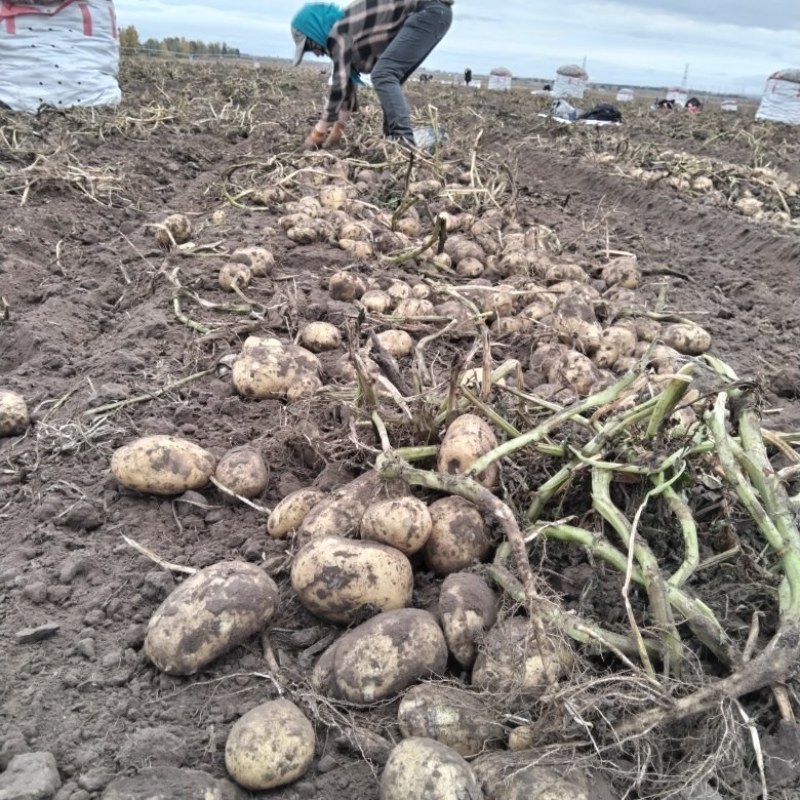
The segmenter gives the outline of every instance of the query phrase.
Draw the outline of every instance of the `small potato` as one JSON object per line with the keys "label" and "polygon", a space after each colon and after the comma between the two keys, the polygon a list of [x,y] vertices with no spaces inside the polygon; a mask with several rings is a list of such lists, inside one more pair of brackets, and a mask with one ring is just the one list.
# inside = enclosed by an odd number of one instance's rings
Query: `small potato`
{"label": "small potato", "polygon": [[430,197],[438,194],[442,189],[442,184],[439,180],[432,179],[409,182],[408,190],[411,194],[420,195],[426,197]]}
{"label": "small potato", "polygon": [[306,228],[314,225],[314,219],[307,214],[299,212],[291,212],[286,215],[279,218],[278,223],[285,232],[295,227],[301,227]]}
{"label": "small potato", "polygon": [[370,243],[366,241],[356,240],[341,238],[338,243],[341,249],[347,252],[357,261],[363,262],[369,260],[374,256],[374,252]]}
{"label": "small potato", "polygon": [[299,225],[291,228],[286,231],[287,238],[299,245],[308,245],[317,242],[324,235],[324,231],[320,228],[316,227],[310,225]]}
{"label": "small potato", "polygon": [[484,265],[479,259],[472,257],[467,257],[460,260],[457,265],[456,271],[459,276],[466,278],[473,278],[480,277],[484,271]]}
{"label": "small potato", "polygon": [[275,507],[269,516],[267,522],[267,532],[274,538],[284,538],[291,533],[299,529],[305,517],[312,508],[324,499],[325,493],[313,488],[304,488],[295,491],[283,498]]}
{"label": "small potato", "polygon": [[632,356],[635,351],[637,342],[635,330],[628,326],[620,325],[612,325],[604,330],[602,336],[603,343],[607,343],[616,349],[618,355],[626,357]]}
{"label": "small potato", "polygon": [[387,293],[395,304],[412,296],[411,287],[407,282],[396,280],[390,283],[386,290]]}
{"label": "small potato", "polygon": [[568,350],[554,363],[547,375],[548,382],[569,387],[580,396],[584,397],[590,395],[600,376],[598,369],[592,361],[586,356],[573,350]]}
{"label": "small potato", "polygon": [[685,360],[678,351],[665,345],[652,345],[646,342],[640,342],[637,346],[635,355],[640,358],[647,355],[649,365],[654,368],[657,374],[670,374],[678,371]]}
{"label": "small potato", "polygon": [[459,572],[447,576],[442,584],[438,605],[438,614],[449,649],[457,661],[468,669],[472,666],[477,656],[479,642],[485,633],[495,624],[497,616],[498,599],[482,577],[471,573]]}
{"label": "small potato", "polygon": [[447,663],[447,649],[442,632],[432,614],[420,609],[403,608],[378,614],[340,637],[319,660],[330,664],[330,670],[317,672],[317,678],[327,674],[329,682],[324,688],[330,696],[356,703],[374,703],[394,696],[415,682],[443,674]]}
{"label": "small potato", "polygon": [[379,800],[466,800],[483,800],[483,795],[472,768],[456,751],[432,739],[417,737],[404,740],[394,747],[386,764],[381,778]]}
{"label": "small potato", "polygon": [[7,390],[0,390],[0,437],[15,436],[24,433],[30,423],[29,411],[25,400],[20,394]]}
{"label": "small potato", "polygon": [[619,357],[619,351],[612,343],[604,340],[591,356],[592,362],[600,368],[605,369],[613,367]]}
{"label": "small potato", "polygon": [[[497,440],[490,426],[483,419],[473,414],[462,414],[451,422],[440,445],[437,463],[437,471],[450,475],[462,474],[468,471],[477,460],[497,447]],[[476,476],[475,480],[488,488],[492,488],[496,484],[498,476],[498,468],[496,461]]]}
{"label": "small potato", "polygon": [[144,643],[144,654],[162,671],[172,675],[191,675],[221,655],[262,630],[275,612],[279,598],[277,586],[261,568],[249,563],[232,561],[218,563],[197,572],[172,591],[150,618]]}
{"label": "small potato", "polygon": [[395,230],[409,237],[414,238],[420,235],[421,230],[420,220],[411,216],[406,216],[397,220],[394,227]]}
{"label": "small potato", "polygon": [[476,259],[482,263],[484,262],[486,256],[482,248],[475,242],[462,235],[455,235],[447,238],[444,252],[449,255],[454,265],[458,266],[459,262],[465,259],[470,258]]}
{"label": "small potato", "polygon": [[249,247],[236,249],[230,258],[234,262],[241,263],[247,266],[254,277],[262,277],[270,274],[275,264],[275,258],[271,251],[263,247]]}
{"label": "small potato", "polygon": [[531,698],[537,697],[566,674],[573,661],[572,651],[564,641],[550,638],[540,644],[527,618],[515,617],[496,624],[489,632],[473,668],[472,683],[476,687],[489,689],[513,696],[520,695]]}
{"label": "small potato", "polygon": [[560,343],[550,343],[540,345],[532,352],[529,364],[532,371],[539,373],[546,377],[554,368],[564,354],[568,352],[568,348],[564,345]]}
{"label": "small potato", "polygon": [[433,265],[440,269],[449,270],[452,266],[452,259],[445,252],[432,256],[430,260]]}
{"label": "small potato", "polygon": [[319,194],[319,204],[324,208],[340,209],[348,198],[344,187],[339,185],[329,185],[321,188]]}
{"label": "small potato", "polygon": [[388,312],[392,307],[394,301],[388,293],[379,289],[372,289],[365,292],[361,298],[361,302],[365,309],[369,312],[384,314]]}
{"label": "small potato", "polygon": [[438,575],[447,575],[457,572],[483,560],[492,548],[486,532],[482,516],[475,506],[463,498],[456,496],[449,496],[436,501],[429,506],[432,523],[431,533],[423,549],[423,553],[428,568]]}
{"label": "small potato", "polygon": [[452,686],[432,684],[421,684],[408,690],[401,701],[398,710],[398,722],[403,738],[424,737],[435,740],[453,749],[465,758],[477,755],[491,746],[497,746],[505,737],[504,727],[497,722],[497,715],[474,693]]}
{"label": "small potato", "polygon": [[534,322],[540,321],[552,314],[555,304],[555,297],[551,295],[542,295],[524,307],[520,313],[521,318]]}
{"label": "small potato", "polygon": [[498,269],[500,274],[505,278],[517,275],[529,275],[531,270],[529,260],[526,254],[520,250],[514,251],[504,251],[498,263]]}
{"label": "small potato", "polygon": [[223,486],[235,494],[247,498],[253,498],[262,494],[268,485],[270,473],[259,451],[251,446],[243,446],[231,450],[222,457],[216,467],[215,478]]}
{"label": "small potato", "polygon": [[322,321],[315,321],[307,324],[300,330],[300,341],[303,347],[314,353],[318,353],[336,349],[341,345],[341,335],[337,327],[330,323]]}
{"label": "small potato", "polygon": [[330,294],[333,299],[346,302],[361,297],[364,293],[365,289],[363,281],[359,276],[347,271],[339,271],[330,276],[328,283],[328,289]]}
{"label": "small potato", "polygon": [[314,727],[299,708],[288,699],[277,699],[260,704],[243,715],[231,728],[225,747],[225,765],[228,772],[237,784],[251,791],[264,790],[292,783],[304,775],[312,763],[316,742]]}
{"label": "small potato", "polygon": [[295,554],[291,570],[291,583],[302,604],[315,615],[328,621],[346,624],[352,623],[367,607],[385,611],[402,608],[410,604],[413,586],[413,570],[407,557],[398,550],[376,542],[352,540],[337,536],[327,536],[312,539]]}
{"label": "small potato", "polygon": [[625,255],[612,259],[603,268],[601,274],[603,279],[608,287],[619,287],[625,289],[637,289],[640,279],[640,274],[637,264],[637,258],[633,255]]}
{"label": "small potato", "polygon": [[201,489],[207,485],[215,470],[215,459],[213,455],[198,445],[185,439],[168,435],[152,435],[139,438],[121,447],[114,452],[111,459],[111,471],[117,481],[123,486],[143,493],[168,496],[181,494],[186,491]]}
{"label": "small potato", "polygon": [[[590,800],[595,797],[610,797],[607,786],[605,792],[593,792],[585,774],[576,768],[572,770],[554,769],[541,765],[541,751],[528,751],[487,753],[478,757],[471,765],[482,788],[484,800]],[[594,779],[593,786],[598,789],[598,782]]]}
{"label": "small potato", "polygon": [[235,287],[241,290],[249,286],[252,279],[251,269],[244,264],[234,262],[223,265],[219,271],[218,280],[219,285],[225,292],[233,292]]}
{"label": "small potato", "polygon": [[398,329],[390,329],[377,334],[377,338],[383,348],[394,358],[404,358],[411,354],[414,347],[414,340],[408,332]]}
{"label": "small potato", "polygon": [[392,546],[407,555],[417,552],[423,547],[431,533],[432,521],[427,506],[420,499],[410,496],[400,498],[383,500],[373,504],[368,507],[361,521],[361,538]]}
{"label": "small potato", "polygon": [[189,218],[182,214],[175,213],[168,216],[155,231],[155,237],[158,244],[167,250],[174,243],[179,245],[188,242],[192,233],[192,226]]}
{"label": "small potato", "polygon": [[392,316],[396,318],[410,318],[435,316],[436,312],[434,306],[429,300],[410,297],[399,302],[392,313]]}
{"label": "small potato", "polygon": [[508,291],[496,291],[486,293],[483,298],[481,304],[481,311],[491,313],[489,319],[495,319],[501,317],[508,317],[514,315],[514,296]]}
{"label": "small potato", "polygon": [[508,336],[518,334],[528,333],[534,328],[534,321],[522,316],[510,316],[508,317],[500,317],[492,322],[491,327],[492,332],[499,336]]}
{"label": "small potato", "polygon": [[663,330],[662,338],[665,345],[674,349],[682,354],[696,356],[707,352],[711,346],[711,336],[706,330],[698,325],[692,324],[678,323],[669,325]]}
{"label": "small potato", "polygon": [[343,221],[339,230],[339,239],[355,241],[370,241],[372,235],[369,226],[364,223],[358,222],[345,217],[345,221]]}
{"label": "small potato", "polygon": [[633,318],[633,323],[638,340],[646,342],[653,342],[661,336],[662,327],[659,321],[643,316]]}

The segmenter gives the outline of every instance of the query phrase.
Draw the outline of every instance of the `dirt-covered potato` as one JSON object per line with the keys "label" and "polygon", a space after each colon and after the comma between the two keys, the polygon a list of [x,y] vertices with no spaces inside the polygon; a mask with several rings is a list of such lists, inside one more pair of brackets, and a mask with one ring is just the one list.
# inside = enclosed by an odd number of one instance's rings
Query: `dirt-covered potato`
{"label": "dirt-covered potato", "polygon": [[348,197],[344,186],[340,185],[328,185],[322,187],[319,192],[319,204],[324,208],[340,209]]}
{"label": "dirt-covered potato", "polygon": [[435,316],[436,312],[433,304],[430,300],[410,297],[398,302],[391,315],[396,318],[405,318],[426,317]]}
{"label": "dirt-covered potato", "polygon": [[287,238],[299,245],[308,245],[318,241],[324,236],[324,229],[310,223],[309,225],[299,225],[289,228],[286,232]]}
{"label": "dirt-covered potato", "polygon": [[235,262],[231,262],[221,266],[218,276],[218,281],[220,288],[227,292],[233,292],[234,288],[243,289],[250,285],[252,278],[252,273],[249,267],[242,263]]}
{"label": "dirt-covered potato", "polygon": [[603,268],[601,274],[603,280],[609,288],[617,286],[624,289],[635,289],[639,286],[640,274],[637,264],[636,256],[632,255],[626,255],[617,257],[609,261]]}
{"label": "dirt-covered potato", "polygon": [[464,757],[474,756],[493,746],[497,746],[505,737],[504,727],[498,723],[497,716],[476,694],[455,686],[428,683],[412,687],[406,692],[398,708],[398,722],[403,738],[422,737],[433,739],[453,749]]}
{"label": "dirt-covered potato", "polygon": [[447,576],[442,584],[438,605],[438,616],[450,651],[459,663],[468,668],[472,666],[477,656],[479,642],[485,633],[495,624],[497,617],[498,599],[482,577],[471,573],[459,572]]}
{"label": "dirt-covered potato", "polygon": [[414,338],[407,332],[400,329],[390,329],[377,334],[377,338],[380,344],[387,353],[395,358],[404,358],[411,354],[414,347]]}
{"label": "dirt-covered potato", "polygon": [[527,618],[513,617],[498,623],[488,632],[483,647],[476,660],[472,675],[472,684],[477,687],[514,695],[520,695],[533,698],[538,696],[565,675],[573,660],[572,651],[564,640],[548,639],[540,644]]}
{"label": "dirt-covered potato", "polygon": [[377,702],[394,696],[415,682],[443,674],[447,663],[447,649],[442,632],[433,615],[425,610],[406,608],[378,614],[341,636],[320,658],[320,668],[315,668],[311,683],[315,688],[328,696],[362,704]]}
{"label": "dirt-covered potato", "polygon": [[329,278],[328,285],[328,289],[330,294],[333,299],[347,302],[361,297],[364,293],[366,289],[363,279],[351,272],[342,270],[335,273]]}
{"label": "dirt-covered potato", "polygon": [[214,473],[216,461],[211,453],[191,441],[170,435],[150,435],[135,440],[117,449],[111,457],[111,471],[116,480],[123,486],[143,493],[168,496],[180,494],[188,490],[196,490],[205,487]]}
{"label": "dirt-covered potato", "polygon": [[483,794],[470,765],[454,750],[433,739],[415,737],[403,741],[394,747],[385,766],[380,783],[380,800],[457,800],[483,800]]}
{"label": "dirt-covered potato", "polygon": [[585,271],[580,265],[569,262],[557,262],[548,267],[545,273],[545,282],[548,284],[556,284],[565,281],[576,281],[582,283],[587,282],[588,276]]}
{"label": "dirt-covered potato", "polygon": [[413,587],[413,570],[407,557],[397,549],[372,541],[347,539],[336,536],[327,536],[312,539],[295,554],[291,569],[291,583],[301,602],[312,613],[328,621],[347,624],[353,622],[367,607],[385,611],[402,608],[410,604]]}
{"label": "dirt-covered potato", "polygon": [[253,791],[264,790],[292,783],[304,775],[312,763],[316,742],[314,727],[300,709],[290,700],[281,698],[262,703],[244,714],[231,728],[225,747],[225,765],[229,774],[240,786]]}
{"label": "dirt-covered potato", "polygon": [[[466,473],[477,460],[497,446],[497,440],[489,424],[476,415],[467,413],[459,416],[450,423],[440,445],[437,462],[438,471],[445,474],[454,475]],[[476,481],[491,489],[496,484],[498,476],[498,467],[496,461],[474,477]]]}
{"label": "dirt-covered potato", "polygon": [[325,493],[316,489],[309,487],[294,491],[285,497],[278,503],[270,514],[267,521],[267,530],[270,536],[277,538],[284,538],[293,532],[299,529],[305,517],[312,508],[324,499]]}
{"label": "dirt-covered potato", "polygon": [[305,325],[300,332],[300,341],[303,347],[314,353],[318,353],[336,349],[341,345],[341,335],[337,327],[330,323],[322,321],[313,321]]}
{"label": "dirt-covered potato", "polygon": [[347,252],[357,261],[363,262],[372,258],[374,254],[372,246],[369,242],[361,240],[357,240],[342,238],[338,241],[339,248]]}
{"label": "dirt-covered potato", "polygon": [[248,445],[229,450],[218,462],[215,472],[215,478],[223,486],[235,494],[247,498],[254,498],[263,493],[268,484],[270,474],[261,454],[257,449]]}
{"label": "dirt-covered potato", "polygon": [[553,327],[561,342],[584,354],[589,354],[595,351],[601,343],[602,329],[597,320],[592,304],[579,295],[569,294],[561,297],[556,301],[553,311]]}
{"label": "dirt-covered potato", "polygon": [[368,506],[361,521],[361,538],[378,542],[395,548],[407,555],[417,552],[424,546],[431,532],[432,522],[427,506],[420,499],[410,496],[383,500]]}
{"label": "dirt-covered potato", "polygon": [[599,371],[590,358],[573,350],[568,350],[559,357],[551,367],[547,375],[548,382],[562,386],[568,386],[581,396],[587,396],[591,394],[600,377]]}
{"label": "dirt-covered potato", "polygon": [[587,777],[577,769],[564,771],[558,771],[541,765],[541,751],[491,752],[478,757],[471,765],[482,788],[484,800],[589,800],[594,797],[609,797],[607,793],[592,794]]}
{"label": "dirt-covered potato", "polygon": [[192,233],[192,226],[188,217],[179,213],[168,215],[163,221],[155,230],[155,238],[158,244],[165,249],[169,249],[173,243],[178,244],[183,244],[189,241]]}
{"label": "dirt-covered potato", "polygon": [[488,554],[491,548],[491,543],[486,533],[482,516],[475,506],[463,498],[456,496],[449,496],[436,501],[429,506],[432,523],[431,533],[424,547],[423,552],[427,566],[438,575],[447,575],[457,572],[483,560]]}
{"label": "dirt-covered potato", "polygon": [[360,299],[361,303],[368,312],[379,313],[384,314],[391,310],[394,302],[390,295],[385,291],[378,289],[370,289],[363,294]]}
{"label": "dirt-covered potato", "polygon": [[0,390],[0,437],[6,437],[18,435],[24,433],[30,423],[29,411],[24,397],[14,392],[7,390]]}
{"label": "dirt-covered potato", "polygon": [[467,278],[475,278],[479,277],[483,274],[485,267],[481,260],[473,257],[467,257],[459,260],[456,268],[456,272],[460,277]]}
{"label": "dirt-covered potato", "polygon": [[262,630],[275,612],[279,598],[278,590],[272,579],[260,568],[250,563],[230,561],[215,564],[197,572],[170,593],[150,619],[144,644],[144,653],[157,668],[171,675],[191,675],[221,655]]}
{"label": "dirt-covered potato", "polygon": [[520,313],[520,316],[531,321],[539,321],[552,314],[557,300],[557,296],[549,293],[538,293],[533,301],[524,307]]}
{"label": "dirt-covered potato", "polygon": [[657,373],[662,375],[677,372],[685,360],[678,351],[665,345],[648,343],[649,342],[639,342],[634,355],[638,358],[647,357],[648,363]]}
{"label": "dirt-covered potato", "polygon": [[493,333],[498,336],[504,336],[527,333],[533,329],[534,325],[534,321],[523,316],[511,316],[507,317],[500,317],[493,321],[490,326]]}
{"label": "dirt-covered potato", "polygon": [[632,326],[624,325],[612,325],[604,330],[602,336],[602,341],[613,347],[621,357],[628,357],[633,355],[636,348],[637,340],[635,330]]}
{"label": "dirt-covered potato", "polygon": [[258,399],[269,398],[295,400],[312,396],[322,385],[318,375],[320,366],[317,358],[309,351],[299,346],[285,345],[275,338],[250,336],[244,341],[241,353],[232,366],[232,379],[235,389],[243,396]]}
{"label": "dirt-covered potato", "polygon": [[398,280],[392,280],[385,289],[385,290],[395,304],[412,296],[410,285],[404,281]]}
{"label": "dirt-covered potato", "polygon": [[235,250],[230,258],[234,262],[241,263],[247,266],[254,277],[262,277],[271,273],[275,263],[275,259],[273,253],[269,250],[263,247],[247,247]]}
{"label": "dirt-covered potato", "polygon": [[633,323],[638,340],[649,342],[654,341],[660,337],[662,328],[661,323],[656,320],[643,316],[634,317]]}
{"label": "dirt-covered potato", "polygon": [[711,336],[705,329],[698,325],[685,323],[675,323],[665,327],[662,334],[662,339],[665,345],[672,348],[681,354],[690,355],[700,355],[708,351],[711,346]]}
{"label": "dirt-covered potato", "polygon": [[477,243],[462,235],[457,235],[449,236],[446,242],[444,251],[451,259],[453,265],[457,266],[463,260],[470,257],[484,263],[486,256],[482,248]]}

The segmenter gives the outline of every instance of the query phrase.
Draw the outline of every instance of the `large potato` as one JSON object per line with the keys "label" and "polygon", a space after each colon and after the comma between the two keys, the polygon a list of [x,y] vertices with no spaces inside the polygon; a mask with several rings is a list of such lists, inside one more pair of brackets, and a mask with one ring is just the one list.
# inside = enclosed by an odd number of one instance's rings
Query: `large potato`
{"label": "large potato", "polygon": [[233,726],[227,738],[225,749],[225,766],[231,777],[241,786],[249,790],[263,790],[288,784],[300,778],[308,769],[313,759],[316,741],[314,729],[311,723],[297,706],[288,699],[278,699],[263,703],[244,714]]}
{"label": "large potato", "polygon": [[189,490],[197,490],[207,485],[215,470],[215,460],[212,454],[193,442],[175,436],[163,435],[152,435],[137,439],[117,449],[112,455],[111,470],[117,481],[124,486],[144,493],[160,495],[177,495]]}
{"label": "large potato", "polygon": [[483,794],[470,765],[454,750],[432,739],[422,738],[411,738],[401,742],[392,750],[383,772],[380,785],[380,800],[483,800]]}
{"label": "large potato", "polygon": [[373,504],[368,507],[361,521],[361,537],[391,546],[408,555],[416,552],[423,547],[430,535],[432,527],[432,521],[427,506],[420,500],[412,496],[383,500]]}
{"label": "large potato", "polygon": [[472,666],[477,656],[477,643],[487,630],[496,623],[498,599],[482,577],[470,573],[458,572],[447,576],[442,584],[438,606],[438,614],[449,649],[458,662],[468,668]]}
{"label": "large potato", "polygon": [[463,498],[456,496],[449,496],[436,501],[429,506],[432,523],[431,533],[423,549],[425,560],[429,568],[438,575],[447,575],[461,570],[484,558],[490,552],[491,544],[486,533],[482,516],[475,506]]}
{"label": "large potato", "polygon": [[685,323],[669,324],[663,331],[662,337],[665,345],[674,349],[681,354],[690,355],[701,355],[711,348],[711,336],[705,329],[698,325]]}
{"label": "large potato", "polygon": [[334,536],[313,538],[296,553],[291,570],[291,584],[303,605],[314,614],[329,621],[347,624],[353,622],[367,607],[383,611],[402,608],[410,604],[413,586],[413,570],[407,557],[397,549],[375,542],[352,540]]}
{"label": "large potato", "polygon": [[252,276],[258,277],[268,275],[272,270],[275,263],[275,258],[271,251],[263,247],[246,247],[235,250],[231,257],[232,261],[244,264],[249,268]]}
{"label": "large potato", "polygon": [[615,258],[609,261],[602,271],[602,278],[608,287],[617,286],[626,289],[637,289],[640,279],[640,273],[637,264],[637,260],[635,255],[623,255]]}
{"label": "large potato", "polygon": [[578,395],[584,397],[592,393],[601,376],[597,366],[586,356],[573,350],[567,350],[554,363],[547,375],[548,382],[570,388]]}
{"label": "large potato", "polygon": [[585,354],[592,353],[600,346],[602,333],[602,329],[597,320],[592,304],[584,298],[574,294],[569,294],[562,297],[556,302],[553,312],[553,327],[561,342]]}
{"label": "large potato", "polygon": [[144,653],[159,669],[173,675],[191,675],[216,658],[263,629],[275,611],[279,598],[277,586],[261,568],[245,562],[220,562],[197,572],[172,591],[150,619],[144,644]]}
{"label": "large potato", "polygon": [[433,739],[453,749],[464,757],[474,756],[493,746],[497,746],[505,737],[504,727],[497,722],[497,716],[478,696],[464,689],[435,683],[427,683],[409,688],[398,707],[398,721],[401,733],[405,738],[422,737]]}
{"label": "large potato", "polygon": [[232,379],[235,389],[243,396],[258,399],[272,398],[294,400],[310,397],[322,385],[318,375],[320,365],[318,359],[310,352],[299,346],[285,345],[276,338],[250,336],[244,343],[239,357],[233,362]]}
{"label": "large potato", "polygon": [[270,473],[259,451],[254,447],[247,445],[229,450],[220,460],[216,467],[215,478],[223,486],[235,494],[247,498],[253,498],[259,496],[267,488]]}
{"label": "large potato", "polygon": [[318,353],[338,348],[341,344],[341,335],[337,327],[330,323],[322,321],[314,321],[305,325],[300,332],[300,341],[305,348],[314,353]]}
{"label": "large potato", "polygon": [[395,329],[390,329],[377,334],[377,338],[380,344],[387,353],[395,358],[403,358],[409,355],[412,351],[414,347],[414,341],[410,334],[403,330]]}
{"label": "large potato", "polygon": [[30,423],[29,413],[25,399],[20,395],[14,392],[6,390],[0,390],[0,437],[16,436],[23,433]]}
{"label": "large potato", "polygon": [[399,609],[378,614],[347,633],[334,643],[328,688],[332,695],[350,702],[366,704],[392,697],[415,682],[444,672],[447,662],[447,648],[441,629],[431,613],[418,609]]}
{"label": "large potato", "polygon": [[277,538],[283,538],[300,527],[305,517],[312,508],[324,499],[325,492],[309,487],[294,491],[285,497],[278,503],[270,514],[267,521],[267,530],[270,536]]}
{"label": "large potato", "polygon": [[[462,414],[451,422],[440,445],[437,466],[439,472],[452,475],[465,473],[481,457],[497,446],[497,440],[491,428],[483,419],[473,414]],[[498,476],[498,467],[496,461],[474,478],[489,489],[496,484]]]}
{"label": "large potato", "polygon": [[573,652],[564,641],[549,638],[539,642],[530,622],[527,618],[514,617],[497,624],[488,632],[482,652],[477,656],[472,675],[472,684],[478,687],[498,691],[510,696],[538,697],[549,685],[558,681],[566,672],[573,662]]}
{"label": "large potato", "polygon": [[484,793],[485,800],[590,800],[592,796],[586,776],[577,769],[562,772],[540,765],[542,753],[535,751],[523,751],[515,753],[501,752],[483,754],[471,764]]}

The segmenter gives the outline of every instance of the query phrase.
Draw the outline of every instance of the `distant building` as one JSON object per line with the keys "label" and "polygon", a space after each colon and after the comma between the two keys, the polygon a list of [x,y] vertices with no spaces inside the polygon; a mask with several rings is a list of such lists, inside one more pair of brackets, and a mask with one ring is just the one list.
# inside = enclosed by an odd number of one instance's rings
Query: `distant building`
{"label": "distant building", "polygon": [[768,78],[761,102],[756,114],[756,119],[775,121],[795,125],[800,125],[800,69],[787,69],[775,72]]}
{"label": "distant building", "polygon": [[512,75],[511,71],[503,67],[499,67],[491,70],[488,80],[488,88],[491,90],[510,90],[512,85]]}
{"label": "distant building", "polygon": [[616,102],[630,102],[634,100],[635,96],[633,89],[627,88],[621,88],[618,92],[616,96]]}
{"label": "distant building", "polygon": [[555,81],[553,85],[552,94],[556,97],[565,97],[582,98],[586,89],[588,81],[588,74],[582,67],[575,65],[566,65],[558,68]]}

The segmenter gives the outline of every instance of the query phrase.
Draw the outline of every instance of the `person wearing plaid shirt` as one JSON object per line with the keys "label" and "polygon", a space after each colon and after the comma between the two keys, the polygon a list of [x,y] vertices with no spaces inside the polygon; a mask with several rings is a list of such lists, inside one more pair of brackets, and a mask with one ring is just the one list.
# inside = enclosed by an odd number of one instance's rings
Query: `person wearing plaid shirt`
{"label": "person wearing plaid shirt", "polygon": [[340,140],[351,112],[357,109],[357,86],[362,84],[360,74],[369,74],[383,110],[385,136],[413,148],[414,141],[409,112],[401,87],[442,39],[451,26],[453,0],[356,0],[345,9],[329,3],[308,3],[292,18],[291,29],[296,47],[294,65],[298,65],[306,52],[331,57],[333,64],[331,89],[323,116],[306,138],[305,145],[310,148],[329,147]]}

